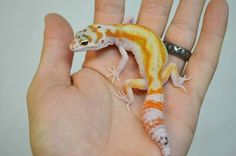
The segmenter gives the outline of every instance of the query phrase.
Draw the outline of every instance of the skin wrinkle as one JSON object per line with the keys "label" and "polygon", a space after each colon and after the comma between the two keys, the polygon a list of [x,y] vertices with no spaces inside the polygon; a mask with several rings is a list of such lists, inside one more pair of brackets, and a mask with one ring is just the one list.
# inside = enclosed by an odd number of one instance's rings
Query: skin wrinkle
{"label": "skin wrinkle", "polygon": [[[40,102],[42,98],[43,97],[49,95],[47,94],[51,92],[49,91],[53,89],[56,90],[64,87],[64,84],[60,83],[56,83],[54,84],[49,87],[42,89],[41,90],[39,93],[38,90],[35,90],[30,93],[27,94],[27,101],[28,101],[27,103],[32,100],[36,103],[40,103]],[[34,108],[38,106],[36,105],[32,106],[31,106],[32,109],[34,106]],[[33,97],[35,98],[33,99],[29,98],[33,96]],[[39,88],[40,87],[36,87],[34,88]],[[28,104],[28,107],[31,107],[29,105]],[[37,93],[37,94],[35,93],[36,91]],[[35,87],[31,87],[33,88]],[[34,96],[32,95],[36,95]]]}
{"label": "skin wrinkle", "polygon": [[173,117],[171,118],[175,120],[175,124],[177,121],[179,124],[186,125],[183,127],[187,127],[187,128],[191,134],[193,136],[194,136],[195,130],[195,128],[185,122],[180,122],[182,121],[181,118],[180,118],[169,111],[167,110],[169,109],[165,109],[165,113],[167,117],[168,115],[168,118]]}
{"label": "skin wrinkle", "polygon": [[99,2],[101,3],[95,3],[95,12],[99,12],[105,14],[103,13],[108,14],[116,14],[122,12],[124,12],[124,8],[123,5],[120,5],[124,3],[125,2],[122,0],[123,2],[121,3],[120,4],[119,0],[114,0],[116,1],[110,1],[105,3]]}
{"label": "skin wrinkle", "polygon": [[197,6],[199,5],[200,2],[200,5],[203,1],[205,4],[205,0],[181,0],[181,2],[184,2],[186,4]]}
{"label": "skin wrinkle", "polygon": [[204,30],[204,29],[200,32],[203,33],[205,35],[209,35],[215,37],[213,38],[217,37],[221,39],[224,39],[224,31],[223,33],[219,33],[208,30]]}
{"label": "skin wrinkle", "polygon": [[193,26],[192,27],[190,22],[188,23],[187,24],[185,20],[181,20],[181,19],[176,18],[171,22],[172,26],[173,27],[177,27],[175,28],[181,29],[185,31],[189,31],[191,33],[195,35],[197,31],[197,28]]}
{"label": "skin wrinkle", "polygon": [[[65,41],[70,40],[68,38],[62,35],[61,36],[57,35],[59,36],[49,35],[49,34],[45,32],[44,37],[44,43],[48,43],[47,39],[48,40],[50,40],[54,42],[56,41],[56,42],[60,41],[62,43],[60,44],[65,44]],[[72,39],[71,37],[70,41]]]}
{"label": "skin wrinkle", "polygon": [[[162,15],[167,16],[169,15],[170,7],[171,6],[167,3],[165,2],[167,1],[163,1],[163,3],[160,3],[160,1],[154,0],[144,0],[142,3],[142,10],[146,12],[144,13],[148,13],[152,15],[153,15],[154,11],[156,14],[158,10],[158,15]],[[172,4],[172,0],[170,3]]]}
{"label": "skin wrinkle", "polygon": [[[110,81],[108,81],[106,77],[104,75],[97,71],[91,68],[83,68],[84,71],[88,70],[87,71],[92,73],[90,74],[94,73],[99,79],[103,79],[104,80],[103,83],[105,84],[109,84],[107,85],[103,85],[106,86],[107,89],[105,90],[113,90],[113,88],[107,87],[111,85]],[[104,149],[107,147],[107,143],[108,145],[110,138],[110,136],[111,132],[110,134],[112,123],[112,117],[114,116],[110,115],[111,117],[110,121],[110,125],[109,132],[106,138],[106,142],[105,140],[103,147],[102,148],[100,148],[104,150],[101,150],[101,153],[98,155],[102,155],[103,153],[102,151],[105,151]],[[80,90],[80,88],[75,85],[76,89],[81,91],[83,97],[88,96],[88,99],[91,98],[89,95],[82,90]],[[114,98],[112,97],[115,97],[110,94],[107,96],[111,98],[107,99],[110,101],[114,101]],[[112,113],[113,111],[113,109],[111,109],[112,111],[111,110],[110,114],[114,114]],[[112,93],[112,91],[108,92],[106,93]],[[110,102],[113,103],[115,102]]]}
{"label": "skin wrinkle", "polygon": [[200,54],[196,52],[197,53],[193,53],[193,56],[192,54],[191,59],[196,60],[198,61],[196,62],[201,62],[201,64],[203,63],[208,66],[209,66],[212,71],[215,71],[217,67],[217,63],[218,61],[216,62],[210,58],[209,57],[206,53],[208,52],[203,52]]}

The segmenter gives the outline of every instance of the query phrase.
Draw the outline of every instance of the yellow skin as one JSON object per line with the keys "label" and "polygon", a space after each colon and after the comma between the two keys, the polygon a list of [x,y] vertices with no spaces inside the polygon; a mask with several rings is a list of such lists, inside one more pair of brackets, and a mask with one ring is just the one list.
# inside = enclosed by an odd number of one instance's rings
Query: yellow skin
{"label": "yellow skin", "polygon": [[[117,90],[121,89],[123,84],[117,80],[115,84],[111,84],[106,78],[107,70],[103,67],[111,67],[114,63],[118,63],[120,56],[116,49],[112,48],[105,48],[99,53],[88,53],[83,65],[83,69],[75,73],[71,76],[70,72],[73,55],[68,47],[73,38],[73,33],[71,28],[64,18],[55,14],[51,14],[46,17],[45,35],[41,61],[28,92],[29,125],[32,151],[34,156],[47,156],[55,155],[59,156],[68,155],[78,156],[82,155],[99,156],[121,156],[160,156],[160,150],[146,134],[141,123],[139,114],[146,94],[140,91],[135,97],[135,104],[129,112],[125,109],[121,100],[113,94]],[[226,29],[228,12],[228,7],[225,1],[219,0],[212,0],[207,8],[203,24],[201,36],[186,68],[185,73],[195,78],[186,83],[187,95],[177,88],[176,90],[170,82],[165,85],[166,101],[166,124],[171,140],[172,152],[177,156],[181,156],[186,155],[191,144],[203,98],[214,73]],[[198,21],[204,1],[197,1],[192,5],[186,1],[180,1],[181,4],[176,13],[176,17],[168,29],[166,37],[168,40],[186,48],[191,49],[195,39],[194,35],[198,25]],[[165,1],[165,5],[161,4],[163,1],[153,1],[150,5],[150,1],[144,0],[140,10],[138,22],[140,24],[153,29],[157,34],[161,35],[165,27],[165,22],[171,7],[170,0]],[[95,9],[95,23],[119,23],[122,21],[124,8],[124,0],[118,0],[114,1],[106,0],[97,0]],[[130,60],[119,78],[122,80],[139,76],[139,70],[131,55]],[[183,69],[184,62],[169,55],[169,59],[177,63],[179,71]],[[176,26],[176,21],[182,21],[186,27]],[[189,7],[181,7],[187,3]],[[153,5],[158,6],[158,12],[155,6],[153,10]],[[185,29],[189,26],[192,29]],[[166,13],[166,16],[160,16]]]}

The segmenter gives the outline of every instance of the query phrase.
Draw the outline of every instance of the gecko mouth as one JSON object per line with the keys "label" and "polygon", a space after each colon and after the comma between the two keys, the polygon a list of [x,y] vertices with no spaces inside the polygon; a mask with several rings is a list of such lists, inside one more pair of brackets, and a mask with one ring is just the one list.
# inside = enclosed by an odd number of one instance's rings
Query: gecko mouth
{"label": "gecko mouth", "polygon": [[106,44],[97,46],[96,45],[92,46],[91,45],[86,47],[75,47],[74,49],[73,45],[70,45],[70,49],[74,52],[79,52],[91,50],[98,50],[106,47],[110,44]]}
{"label": "gecko mouth", "polygon": [[80,47],[75,48],[77,47],[73,48],[71,45],[70,48],[73,52],[80,52],[90,50],[98,50],[102,48],[104,47],[96,46],[82,47]]}

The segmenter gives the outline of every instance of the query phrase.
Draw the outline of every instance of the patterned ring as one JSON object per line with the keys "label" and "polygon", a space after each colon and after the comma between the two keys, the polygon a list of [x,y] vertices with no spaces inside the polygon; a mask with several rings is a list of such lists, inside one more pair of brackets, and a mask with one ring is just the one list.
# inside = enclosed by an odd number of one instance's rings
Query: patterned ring
{"label": "patterned ring", "polygon": [[175,44],[165,41],[164,42],[164,43],[169,54],[176,56],[180,58],[185,61],[188,61],[191,56],[191,52],[188,50]]}

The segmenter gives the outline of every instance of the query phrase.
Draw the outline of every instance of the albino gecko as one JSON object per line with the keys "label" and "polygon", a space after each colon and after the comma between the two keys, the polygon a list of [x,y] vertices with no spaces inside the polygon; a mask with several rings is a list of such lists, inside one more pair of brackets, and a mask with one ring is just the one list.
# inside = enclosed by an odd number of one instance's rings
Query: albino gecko
{"label": "albino gecko", "polygon": [[132,52],[139,67],[140,71],[141,79],[129,79],[125,80],[125,94],[120,91],[118,96],[128,104],[133,104],[134,98],[132,88],[147,90],[146,98],[144,102],[142,116],[144,127],[147,132],[151,137],[159,146],[161,149],[163,156],[170,156],[170,145],[166,128],[164,121],[164,103],[163,86],[167,81],[171,77],[174,86],[181,88],[185,91],[183,83],[191,78],[181,77],[178,72],[176,64],[171,63],[166,66],[168,53],[167,52],[164,44],[160,38],[151,30],[142,26],[134,24],[124,24],[106,25],[94,24],[76,33],[75,37],[70,45],[70,49],[75,52],[79,52],[89,50],[96,50],[101,49],[110,45],[115,45],[117,46],[122,57],[117,67],[109,70],[111,72],[110,76],[113,76],[112,83],[115,79],[119,80],[119,76],[127,63],[128,59],[127,51]]}

